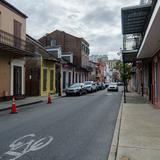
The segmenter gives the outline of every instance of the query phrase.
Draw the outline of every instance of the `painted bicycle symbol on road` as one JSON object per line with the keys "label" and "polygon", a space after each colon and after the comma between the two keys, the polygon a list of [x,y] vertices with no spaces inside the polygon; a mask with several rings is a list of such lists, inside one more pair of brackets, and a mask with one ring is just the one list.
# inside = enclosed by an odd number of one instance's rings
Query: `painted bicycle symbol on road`
{"label": "painted bicycle symbol on road", "polygon": [[10,150],[4,153],[2,157],[0,157],[0,159],[4,159],[2,158],[6,156],[6,155],[10,157],[12,156],[14,158],[10,158],[7,160],[15,160],[21,157],[27,153],[33,151],[31,152],[39,150],[45,147],[50,144],[53,140],[53,137],[52,136],[48,136],[40,139],[39,140],[35,140],[36,136],[35,134],[30,134],[19,138],[12,142],[9,146]]}

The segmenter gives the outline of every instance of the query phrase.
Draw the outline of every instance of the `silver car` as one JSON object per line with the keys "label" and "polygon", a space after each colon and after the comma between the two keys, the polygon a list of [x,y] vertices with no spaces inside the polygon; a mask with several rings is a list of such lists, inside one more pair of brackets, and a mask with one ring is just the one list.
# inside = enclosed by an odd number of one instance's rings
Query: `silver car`
{"label": "silver car", "polygon": [[118,93],[118,87],[117,83],[111,82],[113,83],[110,83],[108,87],[108,91],[117,91]]}
{"label": "silver car", "polygon": [[86,94],[87,92],[86,88],[85,88],[83,83],[75,83],[69,87],[65,90],[65,92],[67,96],[70,95],[79,95],[79,96],[83,94]]}
{"label": "silver car", "polygon": [[95,82],[91,81],[85,81],[84,84],[85,89],[86,87],[87,92],[92,92],[97,91],[97,86]]}

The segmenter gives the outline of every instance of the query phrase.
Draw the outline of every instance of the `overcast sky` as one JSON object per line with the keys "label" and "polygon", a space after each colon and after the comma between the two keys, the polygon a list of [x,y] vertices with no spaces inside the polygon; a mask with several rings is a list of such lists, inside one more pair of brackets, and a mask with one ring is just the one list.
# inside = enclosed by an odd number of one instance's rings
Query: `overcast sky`
{"label": "overcast sky", "polygon": [[64,31],[77,36],[85,38],[89,42],[90,46],[90,54],[107,54],[110,59],[118,58],[117,53],[122,46],[121,25],[121,8],[127,6],[134,5],[138,5],[140,0],[6,0],[26,14],[28,16],[27,23],[27,33],[37,39],[45,34],[50,32],[56,29]]}

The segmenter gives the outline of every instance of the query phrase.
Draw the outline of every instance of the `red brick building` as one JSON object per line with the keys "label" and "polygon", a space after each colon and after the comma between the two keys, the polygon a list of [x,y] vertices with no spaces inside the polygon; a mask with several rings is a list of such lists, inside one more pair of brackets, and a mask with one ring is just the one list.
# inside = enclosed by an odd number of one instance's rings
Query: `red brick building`
{"label": "red brick building", "polygon": [[105,75],[104,74],[105,70],[105,66],[106,66],[105,62],[102,61],[102,59],[98,59],[96,70],[96,81],[99,82],[104,82],[105,80]]}
{"label": "red brick building", "polygon": [[73,64],[77,66],[76,67],[75,73],[73,77],[73,81],[75,82],[77,78],[76,78],[77,76],[81,78],[78,80],[82,82],[88,79],[88,73],[90,72],[89,59],[89,43],[85,40],[82,38],[77,37],[64,32],[62,31],[56,30],[52,32],[48,34],[47,34],[38,40],[43,44],[43,46],[48,48],[51,47],[57,46],[61,46],[62,50],[62,52],[72,52],[73,54]]}

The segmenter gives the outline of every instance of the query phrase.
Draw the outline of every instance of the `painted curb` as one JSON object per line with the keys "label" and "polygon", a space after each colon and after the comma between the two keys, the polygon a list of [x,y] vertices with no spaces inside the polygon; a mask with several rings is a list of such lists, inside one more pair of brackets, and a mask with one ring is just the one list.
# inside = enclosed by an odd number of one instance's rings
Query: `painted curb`
{"label": "painted curb", "polygon": [[124,102],[123,93],[122,96],[119,112],[117,118],[115,127],[113,136],[111,145],[110,150],[108,157],[108,160],[116,160],[117,158],[117,154],[119,142],[119,138],[121,123],[122,114],[123,110],[123,104]]}

